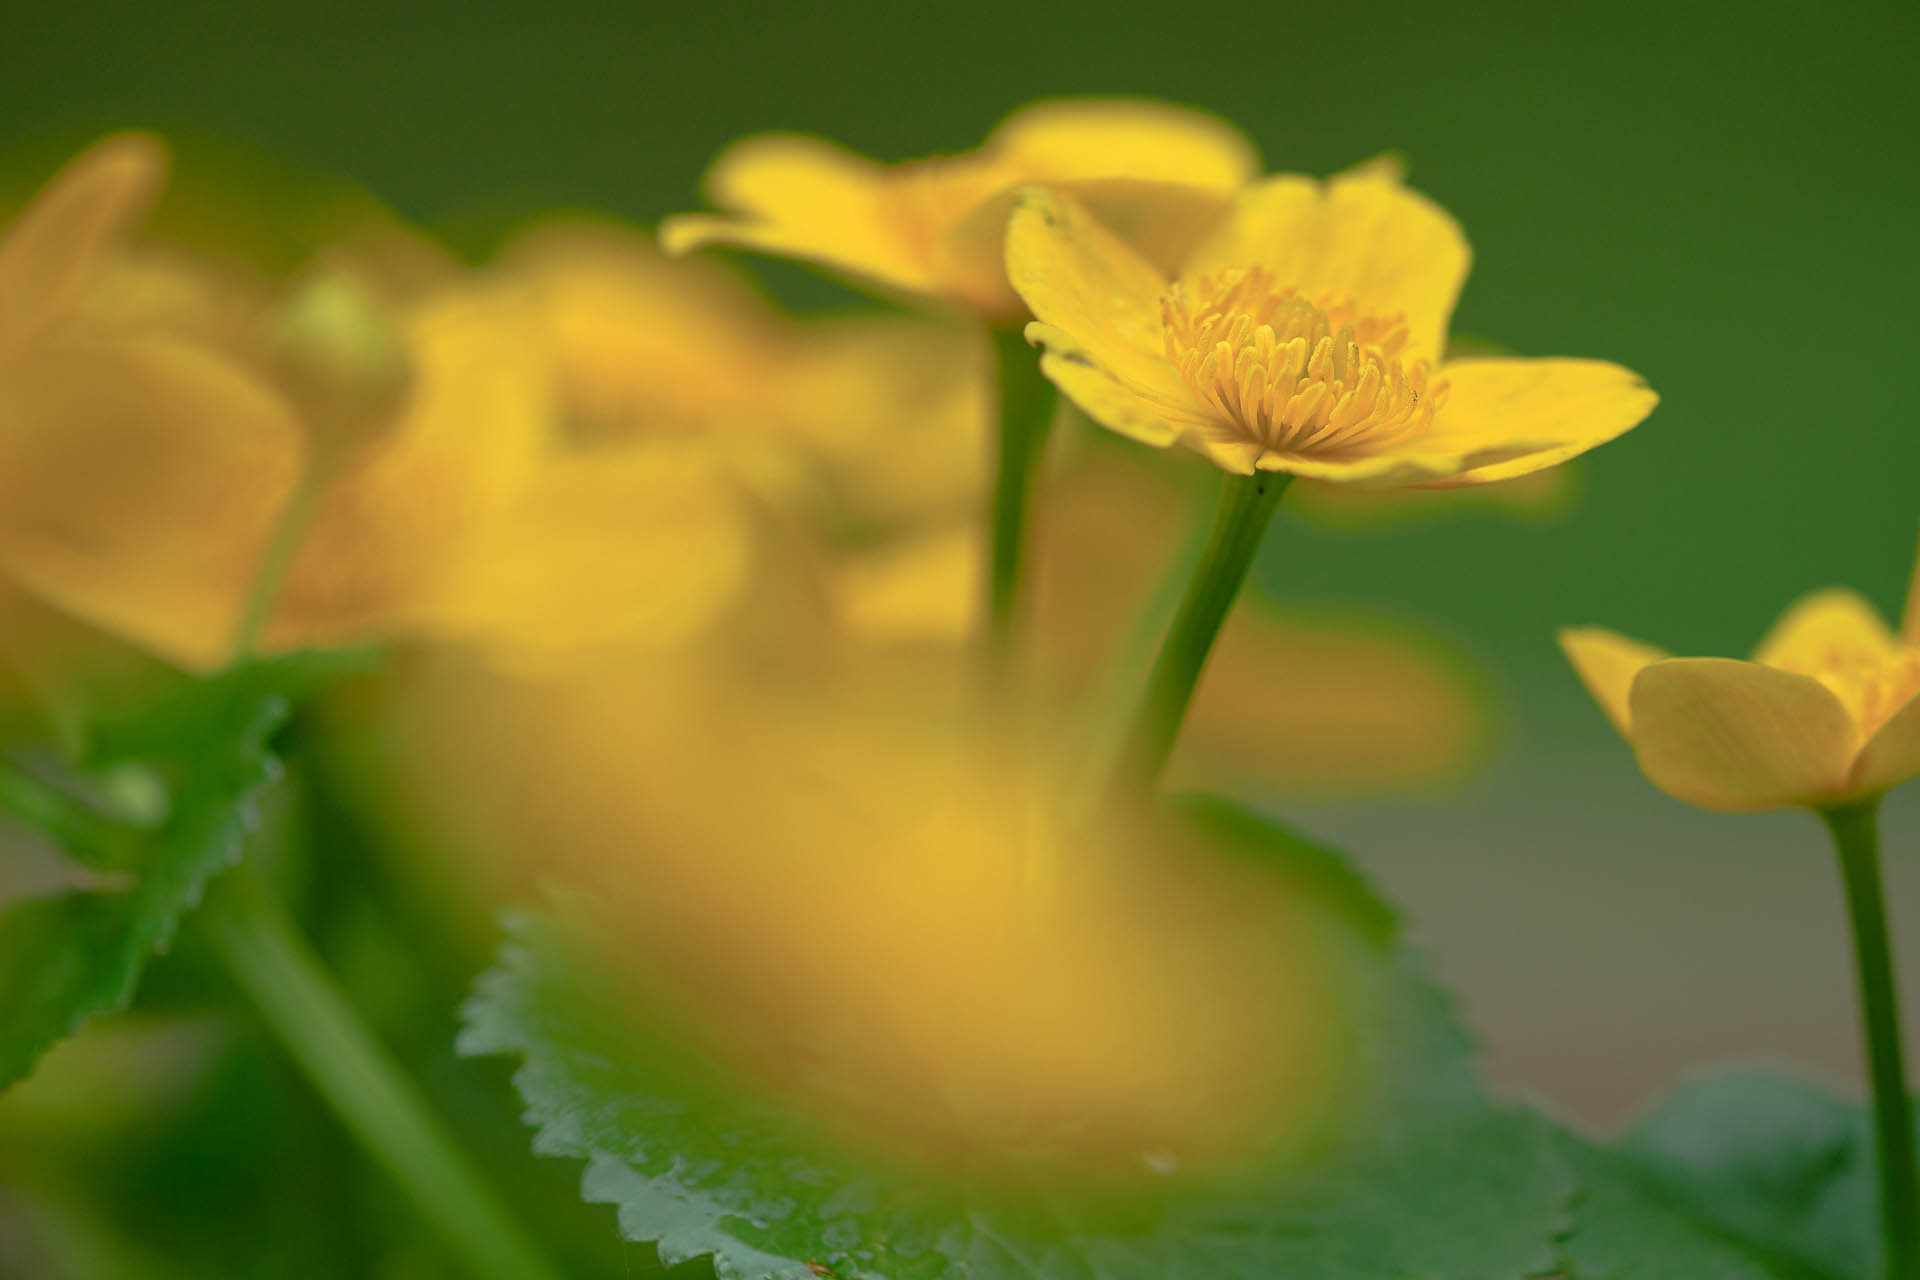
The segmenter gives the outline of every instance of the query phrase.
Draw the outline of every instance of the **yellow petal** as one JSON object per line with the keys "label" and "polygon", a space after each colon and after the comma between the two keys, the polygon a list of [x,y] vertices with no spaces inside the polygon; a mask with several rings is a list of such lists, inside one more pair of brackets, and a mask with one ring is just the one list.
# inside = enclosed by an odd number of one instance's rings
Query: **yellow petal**
{"label": "yellow petal", "polygon": [[1635,679],[1645,667],[1668,656],[1664,652],[1602,628],[1562,628],[1557,637],[1561,647],[1585,686],[1622,736],[1631,737],[1629,697]]}
{"label": "yellow petal", "polygon": [[405,341],[413,370],[409,398],[388,433],[327,484],[287,578],[264,638],[272,649],[365,641],[400,628],[431,598],[442,575],[466,554],[471,541],[517,499],[555,412],[548,369],[519,326],[520,313],[490,297],[449,294],[407,317]]}
{"label": "yellow petal", "polygon": [[1844,800],[1857,743],[1854,722],[1835,696],[1816,680],[1755,663],[1709,658],[1663,660],[1646,667],[1635,680],[1630,697],[1632,738],[1640,764],[1650,780],[1676,798],[1710,809],[1740,812]]}
{"label": "yellow petal", "polygon": [[980,529],[971,525],[934,531],[899,545],[853,557],[834,571],[831,589],[839,621],[854,637],[867,642],[942,642],[958,646],[975,634],[983,602],[983,549]]}
{"label": "yellow petal", "polygon": [[1630,370],[1605,361],[1564,358],[1542,359],[1475,359],[1444,364],[1437,376],[1449,384],[1448,397],[1427,433],[1408,445],[1408,453],[1450,455],[1462,459],[1462,469],[1429,482],[1441,486],[1490,483],[1526,475],[1558,464],[1629,431],[1650,415],[1659,398]]}
{"label": "yellow petal", "polygon": [[661,244],[670,253],[681,254],[706,245],[724,244],[807,260],[913,292],[934,292],[937,285],[929,269],[926,243],[915,239],[893,203],[886,168],[823,140],[795,135],[763,135],[742,140],[722,153],[706,177],[708,196],[731,215],[683,215],[667,219],[660,228]]}
{"label": "yellow petal", "polygon": [[155,337],[102,348],[42,347],[31,363],[10,369],[6,396],[0,397],[0,569],[53,604],[184,665],[203,669],[223,663],[269,534],[302,466],[302,435],[287,406],[260,383],[204,349]]}
{"label": "yellow petal", "polygon": [[1829,589],[1802,598],[1777,620],[1755,652],[1753,661],[1805,674],[1858,664],[1877,664],[1895,653],[1898,642],[1871,604],[1849,589]]}
{"label": "yellow petal", "polygon": [[555,669],[582,656],[669,646],[694,633],[735,597],[746,575],[751,545],[747,517],[716,452],[686,442],[657,440],[612,454],[566,456],[548,461],[512,510],[481,532],[426,610],[426,623],[449,638],[476,644],[506,667],[540,672]]}
{"label": "yellow petal", "polygon": [[1375,172],[1363,171],[1320,182],[1293,174],[1258,181],[1240,193],[1224,225],[1198,249],[1182,276],[1192,280],[1230,270],[1266,266],[1277,284],[1297,287],[1307,298],[1354,302],[1364,311],[1383,316],[1404,314],[1410,333],[1408,358],[1439,359],[1453,306],[1470,264],[1470,251],[1462,231],[1449,214],[1428,199]]}
{"label": "yellow petal", "polygon": [[1147,100],[1086,98],[1038,102],[1009,115],[990,135],[986,145],[1036,176],[1059,179],[1123,177],[1143,182],[1181,184],[1232,192],[1259,172],[1259,157],[1246,137],[1226,121],[1202,112]]}
{"label": "yellow petal", "polygon": [[1006,244],[1008,275],[1038,320],[1028,328],[1029,339],[1048,348],[1042,368],[1084,411],[1112,429],[1159,446],[1170,443],[1179,435],[1168,415],[1200,416],[1200,411],[1165,353],[1160,304],[1166,280],[1135,252],[1097,222],[1077,202],[1057,192],[1034,188],[1026,192],[1010,223]]}
{"label": "yellow petal", "polygon": [[166,152],[157,139],[142,133],[114,135],[94,145],[57,174],[8,228],[0,244],[0,352],[11,350],[47,323],[112,243],[142,219],[163,185],[167,167]]}
{"label": "yellow petal", "polygon": [[1881,726],[1866,743],[1854,765],[1848,789],[1857,794],[1873,794],[1899,784],[1920,774],[1920,693],[1912,697]]}

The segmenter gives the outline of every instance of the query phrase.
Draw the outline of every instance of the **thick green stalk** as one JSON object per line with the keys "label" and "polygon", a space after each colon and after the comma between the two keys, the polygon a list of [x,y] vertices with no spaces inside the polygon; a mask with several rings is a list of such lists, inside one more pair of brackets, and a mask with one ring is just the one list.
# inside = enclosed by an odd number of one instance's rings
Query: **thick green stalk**
{"label": "thick green stalk", "polygon": [[1865,1045],[1870,1069],[1876,1124],[1881,1210],[1888,1280],[1920,1280],[1920,1175],[1916,1171],[1915,1135],[1911,1100],[1904,1065],[1900,1025],[1880,869],[1876,797],[1823,812],[1838,853],[1853,934]]}
{"label": "thick green stalk", "polygon": [[227,966],[307,1074],[357,1138],[415,1202],[473,1274],[486,1280],[558,1280],[558,1276],[477,1178],[425,1102],[326,975],[322,965],[249,862],[243,861],[213,883],[197,919]]}
{"label": "thick green stalk", "polygon": [[990,547],[987,611],[987,644],[991,661],[998,667],[1006,662],[1013,642],[1026,542],[1031,493],[1058,397],[1040,370],[1037,355],[1024,337],[1024,324],[994,328],[999,412],[994,481],[990,514]]}
{"label": "thick green stalk", "polygon": [[1213,643],[1242,586],[1253,559],[1291,476],[1273,473],[1228,477],[1210,537],[1161,647],[1140,702],[1122,741],[1106,796],[1109,804],[1128,804],[1150,793],[1164,770]]}

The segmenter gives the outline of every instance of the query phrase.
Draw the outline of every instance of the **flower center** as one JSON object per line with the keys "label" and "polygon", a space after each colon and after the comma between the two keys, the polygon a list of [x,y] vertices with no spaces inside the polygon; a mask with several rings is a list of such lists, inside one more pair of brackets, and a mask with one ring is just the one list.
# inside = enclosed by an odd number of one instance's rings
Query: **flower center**
{"label": "flower center", "polygon": [[1834,693],[1859,726],[1863,741],[1871,737],[1920,691],[1920,647],[1903,644],[1889,654],[1835,646],[1820,654],[1817,661],[1805,665],[1799,673],[1812,676]]}
{"label": "flower center", "polygon": [[1401,359],[1410,335],[1403,315],[1377,316],[1335,299],[1309,300],[1292,287],[1276,287],[1269,272],[1258,267],[1204,278],[1190,292],[1178,283],[1161,300],[1166,351],[1192,392],[1252,440],[1276,452],[1336,457],[1375,450],[1425,430],[1446,397],[1446,382],[1429,383],[1430,361]]}

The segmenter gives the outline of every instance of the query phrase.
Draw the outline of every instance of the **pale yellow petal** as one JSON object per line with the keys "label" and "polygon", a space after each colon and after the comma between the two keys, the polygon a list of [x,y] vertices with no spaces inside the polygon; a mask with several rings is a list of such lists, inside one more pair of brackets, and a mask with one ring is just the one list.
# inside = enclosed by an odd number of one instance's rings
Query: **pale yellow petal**
{"label": "pale yellow petal", "polygon": [[1630,697],[1632,738],[1640,764],[1650,780],[1676,798],[1710,809],[1737,813],[1844,800],[1857,745],[1855,723],[1835,696],[1817,680],[1755,663],[1709,658],[1663,660],[1647,666],[1634,681]]}
{"label": "pale yellow petal", "polygon": [[1461,469],[1428,482],[1442,487],[1502,481],[1548,468],[1615,438],[1644,421],[1659,399],[1632,370],[1605,361],[1565,358],[1542,359],[1474,359],[1445,364],[1436,376],[1448,383],[1448,396],[1428,432],[1408,444],[1406,452],[1415,455],[1455,456],[1461,460]]}
{"label": "pale yellow petal", "polygon": [[1920,693],[1908,699],[1868,740],[1855,762],[1850,779],[1850,791],[1862,795],[1875,793],[1899,784],[1920,774]]}
{"label": "pale yellow petal", "polygon": [[1136,253],[1099,224],[1077,202],[1058,193],[1036,188],[1027,191],[1010,224],[1007,243],[1008,275],[1038,320],[1028,328],[1029,339],[1048,348],[1041,367],[1080,407],[1108,427],[1154,444],[1168,444],[1179,434],[1172,422],[1203,416],[1165,353],[1159,303],[1166,281]]}
{"label": "pale yellow petal", "polygon": [[613,454],[567,456],[546,462],[514,508],[480,534],[426,609],[425,623],[445,637],[473,644],[503,666],[535,672],[558,669],[586,656],[670,646],[694,634],[737,596],[746,577],[752,545],[748,516],[717,453],[686,441],[655,441]]}
{"label": "pale yellow petal", "polygon": [[1231,192],[1259,173],[1259,157],[1243,133],[1225,121],[1207,113],[1148,100],[1087,98],[1041,101],[1012,113],[991,134],[985,147],[1006,156],[1034,176],[1051,179],[1114,178],[1189,185]]}
{"label": "pale yellow petal", "polygon": [[206,349],[156,337],[102,348],[42,347],[31,363],[10,372],[6,396],[0,396],[0,570],[53,604],[181,664],[204,669],[225,662],[244,601],[258,570],[267,539],[302,467],[302,434],[286,404],[257,381]]}
{"label": "pale yellow petal", "polygon": [[1662,651],[1602,628],[1563,628],[1557,636],[1560,646],[1585,686],[1622,736],[1631,737],[1629,697],[1635,679],[1644,668],[1669,656]]}
{"label": "pale yellow petal", "polygon": [[519,497],[554,415],[549,368],[519,326],[520,313],[487,296],[451,294],[408,315],[404,328],[412,375],[408,399],[388,432],[329,480],[281,592],[264,640],[272,648],[361,642],[404,628],[479,534]]}
{"label": "pale yellow petal", "polygon": [[1876,666],[1893,656],[1899,643],[1872,605],[1852,590],[1838,588],[1816,592],[1795,603],[1772,627],[1755,652],[1753,661],[1805,674],[1864,666]]}
{"label": "pale yellow petal", "polygon": [[1450,215],[1427,198],[1376,172],[1362,171],[1322,182],[1296,175],[1277,176],[1254,183],[1239,194],[1224,225],[1197,249],[1181,278],[1190,281],[1229,270],[1266,266],[1278,285],[1296,287],[1309,298],[1348,302],[1379,316],[1404,315],[1410,333],[1409,358],[1439,359],[1450,316],[1471,259],[1464,233]]}
{"label": "pale yellow petal", "polygon": [[885,549],[851,557],[834,570],[830,588],[838,621],[857,640],[872,643],[936,642],[959,646],[975,634],[984,602],[984,549],[980,529],[973,525],[938,530]]}
{"label": "pale yellow petal", "polygon": [[60,171],[9,226],[0,242],[0,352],[11,350],[41,328],[81,284],[106,250],[144,217],[166,179],[167,155],[161,143],[150,135],[131,133],[111,136],[90,148]]}
{"label": "pale yellow petal", "polygon": [[720,215],[683,215],[667,219],[660,228],[661,244],[670,253],[681,254],[706,245],[723,244],[806,260],[913,292],[933,292],[938,287],[930,272],[925,239],[915,236],[896,208],[887,168],[818,138],[775,134],[748,138],[723,151],[705,180],[710,199],[728,213]]}

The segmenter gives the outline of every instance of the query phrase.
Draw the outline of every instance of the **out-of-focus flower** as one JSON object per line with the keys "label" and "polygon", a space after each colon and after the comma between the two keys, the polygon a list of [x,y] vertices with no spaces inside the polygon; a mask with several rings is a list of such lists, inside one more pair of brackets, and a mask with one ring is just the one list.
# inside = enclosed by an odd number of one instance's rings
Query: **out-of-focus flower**
{"label": "out-of-focus flower", "polygon": [[120,135],[94,146],[57,175],[7,230],[0,260],[0,572],[78,616],[150,643],[161,652],[206,663],[217,655],[206,636],[232,626],[240,605],[228,584],[246,579],[302,464],[299,430],[285,403],[213,349],[176,334],[96,323],[90,294],[162,183],[166,158],[156,142],[142,135]]}
{"label": "out-of-focus flower", "polygon": [[580,885],[622,950],[607,971],[641,975],[691,1018],[694,1043],[855,1142],[1117,1161],[1153,1149],[1182,1164],[1245,1155],[1333,1116],[1343,1058],[1367,1003],[1284,885],[1247,860],[1216,860],[1189,842],[1157,839],[1147,822],[1121,830],[1075,827],[1056,788],[1059,761],[1044,735],[956,714],[952,695],[968,682],[940,661],[873,680],[867,672],[776,688],[717,669],[659,689],[641,672],[530,685],[515,706],[465,707],[470,724],[415,764],[465,781],[460,789],[486,812],[446,815],[485,827],[485,839]]}
{"label": "out-of-focus flower", "polygon": [[1482,484],[1548,468],[1628,430],[1649,414],[1657,399],[1632,372],[1607,362],[1573,359],[1465,359],[1440,362],[1449,317],[1470,258],[1461,230],[1443,210],[1384,175],[1364,170],[1325,182],[1289,175],[1260,180],[1240,192],[1225,220],[1180,267],[1177,279],[1133,249],[1068,194],[1039,187],[1026,192],[1008,227],[1008,275],[1037,318],[1028,335],[1047,349],[1041,361],[1048,376],[1088,414],[1115,431],[1159,447],[1182,443],[1230,472],[1281,471],[1316,479],[1381,486]]}
{"label": "out-of-focus flower", "polygon": [[1021,318],[1026,308],[1007,282],[1002,245],[1016,189],[1024,183],[1047,183],[1071,191],[1107,225],[1155,262],[1173,266],[1222,213],[1228,197],[1259,170],[1251,146],[1231,125],[1201,113],[1146,101],[1089,99],[1040,102],[1008,116],[977,151],[892,165],[882,165],[815,138],[769,134],[743,140],[721,155],[707,176],[708,194],[724,215],[683,215],[662,225],[662,242],[675,253],[718,242],[816,262],[888,288],[948,303],[1001,321]]}
{"label": "out-of-focus flower", "polygon": [[808,577],[806,542],[874,537],[897,526],[971,513],[984,480],[987,370],[984,343],[962,326],[903,318],[791,322],[711,264],[667,260],[643,236],[608,226],[561,224],[537,229],[508,250],[483,290],[519,313],[524,339],[546,356],[555,377],[554,413],[520,496],[443,582],[430,611],[442,635],[474,641],[508,664],[538,669],[596,653],[636,655],[698,635],[753,584],[770,590],[768,564]]}
{"label": "out-of-focus flower", "polygon": [[1795,806],[1830,809],[1879,793],[1920,773],[1920,633],[1910,601],[1905,636],[1893,634],[1866,601],[1848,590],[1829,590],[1802,599],[1779,620],[1749,662],[1712,658],[1675,658],[1601,628],[1568,629],[1560,634],[1561,645],[1603,710],[1633,747],[1649,780],[1679,799],[1710,809],[1740,812]]}
{"label": "out-of-focus flower", "polygon": [[[256,644],[271,649],[383,639],[427,623],[443,582],[520,489],[550,418],[548,367],[520,330],[518,313],[439,285],[423,296],[422,254],[371,254],[410,263],[404,286],[389,288],[352,267],[356,250],[344,245],[287,289],[251,277],[243,267],[120,242],[159,182],[162,156],[150,141],[112,139],[51,183],[10,234],[5,256],[34,266],[13,275],[61,282],[56,315],[31,327],[29,350],[0,365],[9,392],[0,405],[0,571],[51,603],[188,668],[211,669],[230,659],[241,621],[282,533],[297,539]],[[115,229],[85,238],[86,261],[63,266],[78,238],[48,235],[49,207],[74,224]]]}
{"label": "out-of-focus flower", "polygon": [[[1408,630],[1350,619],[1293,617],[1255,596],[1229,617],[1208,663],[1172,765],[1176,784],[1347,790],[1426,785],[1456,777],[1479,755],[1487,734],[1486,713],[1461,660]],[[1090,695],[1150,598],[1155,581],[1171,566],[1193,495],[1121,451],[1090,448],[1048,480],[1033,558],[1032,662],[1040,696],[1065,701]],[[977,633],[985,548],[977,526],[946,526],[900,542],[840,558],[833,600],[853,643],[869,646],[966,646]]]}

